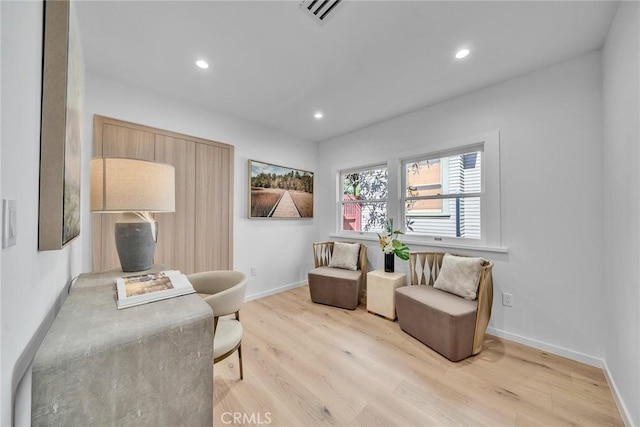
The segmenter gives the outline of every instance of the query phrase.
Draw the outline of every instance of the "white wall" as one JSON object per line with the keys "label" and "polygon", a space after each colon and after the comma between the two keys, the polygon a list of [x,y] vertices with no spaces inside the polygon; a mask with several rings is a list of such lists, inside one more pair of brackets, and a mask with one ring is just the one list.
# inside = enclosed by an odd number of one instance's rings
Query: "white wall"
{"label": "white wall", "polygon": [[[0,325],[0,383],[2,385],[2,369],[1,371],[2,363],[2,341],[3,343],[2,334],[2,328]],[[0,99],[2,99],[2,59],[0,54]],[[2,6],[0,3],[0,44],[2,39]],[[0,102],[0,129],[2,129],[2,102]],[[0,190],[2,187],[2,162],[0,161]],[[2,265],[2,258],[0,255],[0,289],[1,289]],[[2,136],[0,132],[0,160],[2,160]],[[0,385],[0,401],[3,402],[3,397],[4,395],[3,390],[4,388]],[[0,421],[1,423],[3,419],[3,414],[2,405],[0,402]],[[0,320],[2,315],[2,305],[0,299]],[[0,47],[0,53],[2,50],[0,45]],[[0,291],[1,296],[1,290]]]}
{"label": "white wall", "polygon": [[[602,95],[599,53],[591,53],[551,67],[408,114],[380,123],[341,137],[321,143],[319,153],[318,195],[320,239],[335,231],[334,195],[335,177],[328,173],[335,165],[383,160],[399,152],[422,148],[428,153],[430,145],[477,135],[494,130],[500,130],[502,205],[502,245],[508,247],[508,253],[479,253],[495,262],[494,273],[495,299],[490,327],[493,333],[597,365],[603,355],[603,332],[601,321],[602,273]],[[371,268],[382,268],[382,257],[376,242],[369,241]],[[501,306],[501,292],[513,293],[515,304],[510,308]],[[406,263],[396,260],[396,268],[406,268]],[[411,245],[412,250],[423,250],[427,248]]]}
{"label": "white wall", "polygon": [[639,64],[640,42],[640,4],[636,2],[621,2],[609,32],[603,54],[604,128],[603,158],[604,162],[604,258],[605,262],[603,286],[605,341],[605,361],[611,383],[616,388],[628,415],[630,425],[640,426],[640,307],[640,195],[640,131],[639,127],[640,113],[640,68]]}
{"label": "white wall", "polygon": [[[248,158],[313,171],[317,170],[317,144],[290,136],[266,127],[163,97],[121,84],[92,73],[87,73],[86,83],[85,130],[85,152],[91,151],[92,116],[97,114],[230,144],[235,147],[234,182],[234,268],[250,276],[250,267],[256,267],[257,275],[249,278],[247,297],[252,298],[272,292],[276,288],[296,285],[306,280],[306,274],[312,267],[312,243],[316,235],[316,220],[251,220],[247,218]],[[90,255],[87,250],[84,261],[85,268],[90,269]],[[84,234],[84,245],[90,247],[90,234]]]}
{"label": "white wall", "polygon": [[2,197],[17,200],[17,245],[2,250],[1,261],[1,315],[2,347],[1,352],[0,425],[9,426],[11,421],[11,380],[16,361],[60,293],[70,279],[81,271],[82,239],[77,239],[61,251],[38,252],[39,160],[43,2],[1,2],[2,108],[1,152],[1,189]]}

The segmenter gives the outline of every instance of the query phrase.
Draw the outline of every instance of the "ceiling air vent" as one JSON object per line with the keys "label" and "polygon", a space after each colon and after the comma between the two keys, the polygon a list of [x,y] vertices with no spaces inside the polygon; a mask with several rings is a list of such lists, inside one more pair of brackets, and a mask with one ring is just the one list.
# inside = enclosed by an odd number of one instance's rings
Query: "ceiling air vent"
{"label": "ceiling air vent", "polygon": [[343,0],[304,0],[299,6],[305,13],[317,22],[321,24],[327,21],[328,18],[333,15],[337,7]]}

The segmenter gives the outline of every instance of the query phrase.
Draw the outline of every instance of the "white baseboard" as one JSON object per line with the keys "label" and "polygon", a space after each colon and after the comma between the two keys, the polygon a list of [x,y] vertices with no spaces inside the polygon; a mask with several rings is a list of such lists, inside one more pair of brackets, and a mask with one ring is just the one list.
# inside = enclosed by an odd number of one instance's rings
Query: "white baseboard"
{"label": "white baseboard", "polygon": [[245,296],[245,302],[246,302],[258,299],[279,293],[288,290],[303,286],[307,284],[306,280],[286,285],[277,288],[269,289],[269,290]]}
{"label": "white baseboard", "polygon": [[603,368],[603,360],[592,356],[557,346],[539,341],[519,335],[488,327],[487,332],[488,334],[503,338],[541,350],[546,351],[564,357],[599,368]]}
{"label": "white baseboard", "polygon": [[624,403],[619,397],[619,391],[614,380],[611,375],[607,364],[605,359],[603,362],[603,369],[605,376],[607,382],[610,388],[619,412],[623,421],[624,425],[627,427],[632,427],[634,426],[631,420],[631,417],[627,407]]}

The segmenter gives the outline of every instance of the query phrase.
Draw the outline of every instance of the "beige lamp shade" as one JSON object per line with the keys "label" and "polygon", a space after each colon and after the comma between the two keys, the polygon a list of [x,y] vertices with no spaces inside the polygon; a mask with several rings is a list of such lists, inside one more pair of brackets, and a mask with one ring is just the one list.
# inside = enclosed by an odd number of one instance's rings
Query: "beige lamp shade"
{"label": "beige lamp shade", "polygon": [[121,158],[93,158],[90,162],[91,193],[90,198],[90,211],[95,212],[175,212],[175,170],[173,166],[167,164],[135,159]]}

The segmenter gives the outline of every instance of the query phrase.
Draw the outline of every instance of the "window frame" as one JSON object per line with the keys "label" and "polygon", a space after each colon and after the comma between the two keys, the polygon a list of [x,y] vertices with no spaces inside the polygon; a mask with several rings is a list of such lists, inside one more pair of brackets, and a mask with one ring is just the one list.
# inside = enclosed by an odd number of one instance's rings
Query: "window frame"
{"label": "window frame", "polygon": [[420,148],[398,153],[391,151],[372,162],[364,162],[360,164],[333,169],[336,185],[336,197],[334,233],[330,237],[377,241],[378,237],[375,232],[341,231],[341,206],[340,202],[342,191],[339,173],[368,169],[374,166],[386,165],[388,172],[387,216],[396,219],[395,225],[405,231],[403,194],[406,189],[404,182],[403,160],[437,156],[438,154],[451,153],[458,149],[462,151],[471,147],[483,145],[481,188],[482,197],[481,206],[481,239],[476,239],[419,235],[411,234],[403,236],[402,241],[414,250],[419,250],[423,247],[431,248],[456,249],[487,252],[508,253],[508,248],[502,245],[501,226],[501,176],[500,153],[500,132],[496,130],[458,139],[424,143]]}

